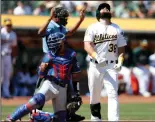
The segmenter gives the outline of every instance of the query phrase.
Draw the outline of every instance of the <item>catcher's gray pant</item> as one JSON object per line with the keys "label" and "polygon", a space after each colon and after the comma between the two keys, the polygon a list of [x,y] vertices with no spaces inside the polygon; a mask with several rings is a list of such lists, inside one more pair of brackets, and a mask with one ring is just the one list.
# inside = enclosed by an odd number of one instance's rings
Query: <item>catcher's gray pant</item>
{"label": "catcher's gray pant", "polygon": [[51,99],[53,104],[54,113],[61,111],[62,111],[66,110],[67,94],[67,89],[66,87],[62,87],[57,85],[53,82],[48,80],[44,80],[46,81],[43,81],[38,89],[37,89],[35,93],[41,93],[45,95],[45,100],[47,101]]}

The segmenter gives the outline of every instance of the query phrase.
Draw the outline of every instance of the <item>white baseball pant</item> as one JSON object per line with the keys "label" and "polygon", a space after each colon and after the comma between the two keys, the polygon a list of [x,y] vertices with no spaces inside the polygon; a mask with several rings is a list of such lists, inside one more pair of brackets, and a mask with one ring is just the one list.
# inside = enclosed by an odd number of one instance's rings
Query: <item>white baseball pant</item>
{"label": "white baseball pant", "polygon": [[[118,82],[117,77],[118,79],[118,73],[113,69],[112,68],[114,64],[110,66],[101,67],[93,64],[91,61],[89,66],[88,73],[88,83],[90,94],[90,104],[95,104],[100,103],[101,91],[104,84],[108,97],[108,120],[111,121],[118,121],[119,119],[119,111],[118,94],[117,95],[118,88]],[[91,114],[91,116],[92,121],[94,117]]]}

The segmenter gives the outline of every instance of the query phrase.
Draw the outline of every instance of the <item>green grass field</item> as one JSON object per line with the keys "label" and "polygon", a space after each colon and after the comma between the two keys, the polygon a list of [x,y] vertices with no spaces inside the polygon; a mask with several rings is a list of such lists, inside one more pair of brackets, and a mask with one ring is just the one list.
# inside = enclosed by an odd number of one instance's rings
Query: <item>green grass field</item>
{"label": "green grass field", "polygon": [[[155,120],[155,103],[150,103],[146,104],[146,103],[144,104],[120,104],[120,120]],[[77,112],[80,114],[86,117],[87,120],[91,119],[90,118],[90,112],[89,105],[87,104],[83,104],[79,111]],[[2,106],[2,119],[4,120],[8,114],[9,114],[15,110],[16,106]],[[103,120],[107,120],[107,104],[102,104],[102,118]],[[46,107],[45,105],[44,111],[52,112],[52,106],[47,105]],[[22,118],[25,119],[27,119],[27,117]]]}

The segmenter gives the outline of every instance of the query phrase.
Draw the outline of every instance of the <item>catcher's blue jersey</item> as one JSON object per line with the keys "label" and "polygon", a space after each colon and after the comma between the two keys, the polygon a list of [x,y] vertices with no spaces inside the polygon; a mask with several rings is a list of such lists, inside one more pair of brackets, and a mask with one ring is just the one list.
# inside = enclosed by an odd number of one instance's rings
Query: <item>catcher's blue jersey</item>
{"label": "catcher's blue jersey", "polygon": [[49,63],[48,68],[46,71],[45,76],[43,77],[47,77],[47,78],[51,76],[54,76],[54,80],[56,81],[60,81],[66,84],[70,83],[71,80],[72,82],[72,73],[75,73],[80,72],[80,67],[76,58],[76,53],[72,50],[68,48],[66,48],[64,56],[57,56],[53,54],[50,52],[46,54],[45,55],[42,60],[42,62],[47,63]]}
{"label": "catcher's blue jersey", "polygon": [[47,40],[46,40],[48,35],[51,34],[58,32],[60,32],[64,34],[66,34],[68,30],[63,26],[61,24],[61,26],[56,23],[53,21],[51,21],[48,26],[46,31],[46,35],[42,38],[43,46],[43,51],[44,53],[48,53],[49,49],[47,44]]}

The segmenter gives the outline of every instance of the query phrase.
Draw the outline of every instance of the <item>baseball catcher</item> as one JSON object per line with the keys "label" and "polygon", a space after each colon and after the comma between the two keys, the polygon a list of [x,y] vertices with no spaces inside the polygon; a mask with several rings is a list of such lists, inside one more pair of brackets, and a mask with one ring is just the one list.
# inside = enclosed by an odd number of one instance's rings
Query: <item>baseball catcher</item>
{"label": "baseball catcher", "polygon": [[[32,113],[32,122],[40,121],[41,122],[49,122],[53,121],[60,122],[65,122],[66,120],[67,112],[66,105],[67,103],[67,95],[71,96],[70,100],[75,102],[68,104],[68,112],[73,112],[77,110],[71,108],[75,108],[78,109],[76,102],[80,100],[77,99],[79,99],[74,91],[71,78],[73,73],[77,73],[81,71],[80,70],[76,57],[76,53],[72,50],[66,47],[64,44],[65,35],[62,33],[53,33],[55,34],[50,34],[48,38],[47,39],[52,41],[55,42],[52,46],[51,44],[51,49],[55,49],[55,52],[51,51],[50,51],[46,54],[45,54],[39,67],[39,72],[38,70],[39,77],[45,79],[42,83],[38,89],[36,93],[26,104],[22,105],[15,110],[8,118],[7,116],[7,121],[13,122],[17,120],[22,118],[22,117],[36,109],[37,109],[45,104],[45,101],[52,100],[54,112],[54,114],[51,114],[47,112],[43,112],[39,111],[35,112]],[[69,94],[68,95],[67,90],[70,90]]]}
{"label": "baseball catcher", "polygon": [[[51,15],[49,19],[45,25],[39,29],[38,34],[43,37],[43,49],[44,53],[47,53],[49,50],[55,53],[55,47],[53,47],[54,46],[54,42],[47,40],[48,35],[56,32],[60,32],[66,35],[66,37],[72,36],[75,31],[77,30],[81,23],[84,19],[84,13],[86,8],[83,9],[80,14],[80,19],[77,23],[73,28],[69,30],[65,27],[67,24],[69,13],[66,8],[61,7],[57,7],[57,8],[51,10]],[[71,114],[69,111],[70,114],[69,115],[67,111],[67,120],[70,121],[79,121],[85,119],[85,117],[78,115],[74,113]],[[73,79],[73,84],[74,90],[75,90],[77,94],[76,96],[79,98],[79,88],[78,90],[79,82],[78,77],[74,78],[71,79]],[[36,87],[37,89],[44,80],[39,78],[38,80],[37,87]],[[74,100],[76,99],[70,99],[70,95],[69,94],[67,98],[69,99],[68,101]],[[81,104],[78,103],[83,103],[80,101],[78,102],[77,101],[79,108]],[[65,44],[65,45],[69,45],[69,42],[68,44],[66,39]],[[41,111],[43,106],[38,109]],[[76,100],[81,100],[82,99],[78,99]],[[74,80],[75,78],[76,80],[75,82]],[[52,44],[52,47],[51,46]],[[69,90],[68,91],[69,93]]]}

